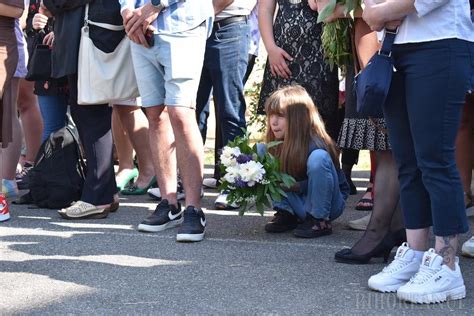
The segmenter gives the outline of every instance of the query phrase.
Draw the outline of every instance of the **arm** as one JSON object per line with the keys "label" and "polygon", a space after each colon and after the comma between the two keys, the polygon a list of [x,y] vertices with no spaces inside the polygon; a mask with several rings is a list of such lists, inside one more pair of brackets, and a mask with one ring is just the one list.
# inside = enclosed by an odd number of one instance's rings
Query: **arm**
{"label": "arm", "polygon": [[259,8],[258,6],[259,14],[258,19],[261,36],[268,54],[268,58],[271,72],[273,76],[279,76],[283,78],[289,79],[291,75],[291,72],[287,64],[287,60],[291,62],[294,58],[281,48],[276,45],[273,33],[273,18],[276,7],[276,0],[263,0],[259,2]]}
{"label": "arm", "polygon": [[234,2],[234,0],[212,0],[214,8],[215,15],[216,15],[226,8],[228,6]]}
{"label": "arm", "polygon": [[[415,0],[389,0],[379,3],[381,1],[365,0],[365,7],[363,13],[363,18],[371,28],[373,31],[379,31],[383,29],[387,23],[394,21],[402,21],[406,15],[418,12],[415,6]],[[446,2],[450,0],[436,0],[430,2],[435,2],[441,6],[440,2]],[[391,23],[386,27],[390,28],[401,23]],[[436,9],[431,6],[431,10]]]}
{"label": "arm", "polygon": [[14,18],[19,18],[21,17],[23,12],[23,8],[0,3],[0,16],[2,16]]}
{"label": "arm", "polygon": [[25,9],[23,12],[22,16],[20,18],[20,26],[23,31],[25,29],[27,25],[28,9]]}

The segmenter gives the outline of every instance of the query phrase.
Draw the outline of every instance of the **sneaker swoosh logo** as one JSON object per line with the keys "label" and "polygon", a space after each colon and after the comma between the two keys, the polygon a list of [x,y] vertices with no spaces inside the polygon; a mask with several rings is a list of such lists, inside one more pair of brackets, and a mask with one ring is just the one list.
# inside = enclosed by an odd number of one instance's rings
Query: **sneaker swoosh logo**
{"label": "sneaker swoosh logo", "polygon": [[171,210],[170,212],[169,210],[168,217],[171,219],[169,220],[174,220],[180,216],[182,212],[182,211],[176,214],[172,214]]}
{"label": "sneaker swoosh logo", "polygon": [[200,220],[202,226],[205,227],[206,226],[206,222],[205,218],[204,221],[202,217]]}

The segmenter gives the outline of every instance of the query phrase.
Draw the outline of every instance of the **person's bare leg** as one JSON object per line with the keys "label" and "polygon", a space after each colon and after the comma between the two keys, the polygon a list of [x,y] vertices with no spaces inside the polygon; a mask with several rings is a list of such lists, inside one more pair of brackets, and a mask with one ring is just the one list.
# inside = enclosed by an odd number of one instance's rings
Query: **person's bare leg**
{"label": "person's bare leg", "polygon": [[472,131],[474,127],[474,96],[466,98],[466,102],[464,105],[460,127],[456,139],[456,163],[460,174],[461,180],[465,194],[464,200],[466,206],[470,201],[472,174],[472,164],[473,160],[472,153],[474,149],[474,139]]}
{"label": "person's bare leg", "polygon": [[131,143],[122,125],[116,106],[114,106],[112,114],[112,132],[115,146],[119,163],[119,166],[116,175],[116,179],[117,183],[122,183],[122,178],[125,180],[128,175],[134,167],[133,160],[133,148]]}
{"label": "person's bare leg", "polygon": [[[13,180],[15,179],[16,171],[16,167],[20,156],[21,150],[21,145],[22,137],[21,128],[17,114],[16,107],[15,107],[12,112],[11,118],[12,122],[12,142],[8,144],[7,148],[0,148],[0,179]],[[18,78],[13,78],[11,83],[15,89],[18,85]]]}
{"label": "person's bare leg", "polygon": [[[146,108],[146,111],[149,124],[149,142],[153,160],[153,164],[158,184],[162,198],[168,200],[170,205],[177,205],[177,167],[175,138],[167,109],[162,105],[151,107]],[[196,124],[194,113],[191,118]],[[197,136],[201,137],[198,130]]]}
{"label": "person's bare leg", "polygon": [[194,110],[190,108],[182,107],[169,107],[168,109],[171,123],[176,140],[177,138],[176,147],[178,165],[183,182],[184,190],[186,193],[186,207],[191,205],[199,209],[201,205],[200,200],[202,180],[203,178],[204,148],[203,143],[195,117]]}
{"label": "person's bare leg", "polygon": [[449,236],[436,236],[435,241],[435,247],[436,253],[443,257],[443,263],[451,269],[455,271],[455,259],[458,246],[458,235],[453,235]]}
{"label": "person's bare leg", "polygon": [[407,241],[410,248],[417,251],[425,251],[428,249],[429,235],[430,229],[428,228],[424,228],[420,229],[406,229]]}
{"label": "person's bare leg", "polygon": [[20,78],[19,83],[19,93],[17,105],[18,112],[19,110],[27,150],[25,160],[30,163],[34,162],[37,153],[41,145],[41,137],[43,130],[43,121],[39,109],[37,97],[33,92],[34,86],[34,82],[30,82]]}
{"label": "person's bare leg", "polygon": [[122,126],[125,131],[128,138],[136,152],[138,159],[139,175],[135,183],[139,188],[145,188],[150,182],[155,173],[153,165],[153,160],[149,150],[150,146],[149,137],[149,124],[147,118],[139,106],[114,105],[114,112],[116,112],[120,120]]}

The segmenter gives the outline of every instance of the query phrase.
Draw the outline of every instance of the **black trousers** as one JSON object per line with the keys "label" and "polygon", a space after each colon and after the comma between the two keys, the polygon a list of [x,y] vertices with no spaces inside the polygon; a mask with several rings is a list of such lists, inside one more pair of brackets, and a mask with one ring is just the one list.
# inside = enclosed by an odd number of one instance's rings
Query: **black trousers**
{"label": "black trousers", "polygon": [[103,205],[113,202],[113,196],[117,191],[113,162],[113,141],[111,127],[112,108],[108,104],[92,105],[77,105],[77,75],[69,75],[68,81],[70,96],[71,115],[78,129],[81,142],[84,149],[87,163],[87,172],[83,190],[81,200],[96,205]]}

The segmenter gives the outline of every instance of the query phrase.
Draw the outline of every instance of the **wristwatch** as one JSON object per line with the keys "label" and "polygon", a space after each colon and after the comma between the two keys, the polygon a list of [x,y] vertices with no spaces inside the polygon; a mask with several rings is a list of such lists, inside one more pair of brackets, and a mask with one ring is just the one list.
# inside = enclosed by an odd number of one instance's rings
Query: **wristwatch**
{"label": "wristwatch", "polygon": [[151,2],[152,6],[153,6],[157,9],[161,11],[162,10],[164,9],[164,5],[163,5],[161,0],[151,0]]}

